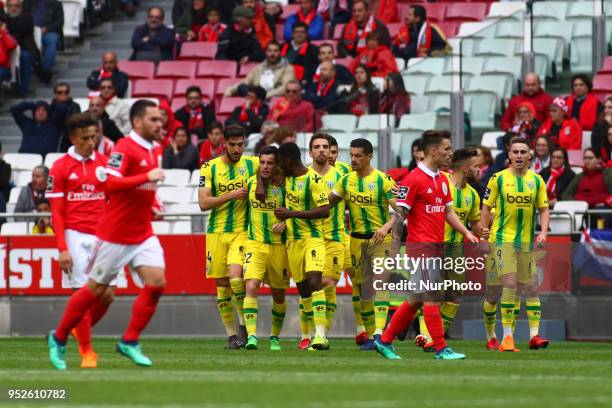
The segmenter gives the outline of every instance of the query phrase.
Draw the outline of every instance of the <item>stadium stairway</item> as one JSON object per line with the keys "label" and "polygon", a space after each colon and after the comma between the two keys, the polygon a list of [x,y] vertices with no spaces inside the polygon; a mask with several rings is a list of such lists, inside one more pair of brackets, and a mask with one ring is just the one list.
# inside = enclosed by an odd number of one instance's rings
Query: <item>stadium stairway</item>
{"label": "stadium stairway", "polygon": [[64,51],[58,51],[54,79],[51,85],[46,86],[33,74],[30,92],[26,99],[13,98],[6,94],[0,110],[0,139],[5,153],[13,153],[18,151],[21,141],[21,133],[10,114],[10,107],[22,100],[37,100],[42,99],[49,100],[53,97],[52,85],[58,82],[67,82],[71,87],[71,97],[76,98],[86,97],[89,91],[86,86],[86,79],[92,70],[98,68],[101,64],[102,53],[107,50],[116,52],[119,60],[128,59],[131,53],[131,36],[135,27],[144,23],[146,18],[146,10],[152,6],[158,6],[164,9],[166,17],[165,24],[171,24],[172,0],[143,0],[134,18],[128,18],[121,14],[116,14],[111,20],[91,29],[85,30],[83,34],[83,41],[69,44]]}

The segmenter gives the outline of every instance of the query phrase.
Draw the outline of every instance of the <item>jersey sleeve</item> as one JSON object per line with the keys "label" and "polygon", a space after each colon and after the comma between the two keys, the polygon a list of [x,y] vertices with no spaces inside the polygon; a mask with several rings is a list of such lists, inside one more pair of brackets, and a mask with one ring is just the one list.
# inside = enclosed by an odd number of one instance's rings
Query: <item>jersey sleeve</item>
{"label": "jersey sleeve", "polygon": [[491,208],[493,208],[497,200],[499,192],[497,184],[499,175],[495,174],[490,178],[487,186],[486,191],[485,189],[483,204]]}
{"label": "jersey sleeve", "polygon": [[329,204],[328,194],[325,187],[325,184],[322,177],[317,175],[313,175],[311,180],[310,187],[312,198],[315,203],[317,207],[323,206]]}
{"label": "jersey sleeve", "polygon": [[480,219],[480,198],[478,194],[478,193],[473,190],[472,189],[472,194],[473,200],[472,207],[468,215],[468,220],[471,221],[479,221]]}
{"label": "jersey sleeve", "polygon": [[259,166],[259,157],[255,156],[252,156],[251,159],[253,164],[254,170],[254,174],[256,174],[258,170]]}
{"label": "jersey sleeve", "polygon": [[385,198],[389,201],[395,199],[395,197],[393,193],[393,190],[396,186],[395,182],[389,175],[385,174],[383,177],[383,191]]}
{"label": "jersey sleeve", "polygon": [[343,175],[336,184],[332,191],[334,194],[341,198],[345,198],[346,191],[346,187],[348,174],[347,175]]}
{"label": "jersey sleeve", "polygon": [[45,198],[60,198],[64,197],[65,179],[63,172],[61,168],[60,163],[56,163],[52,168],[49,174],[47,182],[47,188],[45,194]]}
{"label": "jersey sleeve", "polygon": [[537,174],[536,178],[536,182],[538,187],[536,201],[536,205],[537,209],[547,207],[549,206],[548,197],[546,189],[546,186],[541,176]]}
{"label": "jersey sleeve", "polygon": [[117,177],[125,177],[128,164],[128,156],[127,151],[126,144],[122,143],[118,143],[113,150],[110,155],[107,162],[105,170],[107,174]]}
{"label": "jersey sleeve", "polygon": [[199,184],[198,183],[199,188],[206,188],[207,184],[206,183],[211,181],[212,179],[212,167],[209,162],[205,162],[201,167],[200,171]]}
{"label": "jersey sleeve", "polygon": [[397,202],[397,205],[410,209],[414,206],[416,200],[418,187],[417,183],[415,183],[411,177],[405,177],[402,181],[399,187]]}

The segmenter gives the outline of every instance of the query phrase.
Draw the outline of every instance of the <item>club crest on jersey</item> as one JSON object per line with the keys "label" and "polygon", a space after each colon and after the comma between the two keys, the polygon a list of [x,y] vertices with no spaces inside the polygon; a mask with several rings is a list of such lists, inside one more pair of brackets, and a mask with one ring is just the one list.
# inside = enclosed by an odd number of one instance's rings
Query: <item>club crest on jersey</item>
{"label": "club crest on jersey", "polygon": [[304,183],[302,182],[298,182],[297,185],[297,190],[303,190],[304,188]]}
{"label": "club crest on jersey", "polygon": [[280,189],[275,187],[276,188],[272,188],[271,192],[272,196],[276,197],[280,196],[281,192],[281,190]]}
{"label": "club crest on jersey", "polygon": [[442,186],[443,194],[446,195],[448,194],[448,187],[445,181],[444,183],[443,181]]}
{"label": "club crest on jersey", "polygon": [[526,183],[528,188],[531,190],[533,190],[535,186],[533,181],[527,181],[527,183]]}
{"label": "club crest on jersey", "polygon": [[239,167],[237,170],[240,176],[245,176],[246,174],[247,169],[244,167]]}
{"label": "club crest on jersey", "polygon": [[376,184],[374,183],[368,183],[368,185],[367,186],[370,191],[374,191],[374,190],[376,186]]}
{"label": "club crest on jersey", "polygon": [[107,166],[112,168],[119,169],[121,168],[122,163],[124,159],[124,155],[123,153],[115,152],[116,153],[111,153]]}
{"label": "club crest on jersey", "polygon": [[101,182],[105,182],[107,180],[108,176],[106,172],[105,171],[104,167],[100,166],[97,166],[95,170],[95,175],[97,179]]}
{"label": "club crest on jersey", "polygon": [[326,183],[328,188],[331,189],[333,189],[335,185],[335,183],[333,181],[329,180]]}
{"label": "club crest on jersey", "polygon": [[472,202],[471,198],[470,197],[466,197],[465,200],[466,206],[469,206],[467,207],[471,206]]}

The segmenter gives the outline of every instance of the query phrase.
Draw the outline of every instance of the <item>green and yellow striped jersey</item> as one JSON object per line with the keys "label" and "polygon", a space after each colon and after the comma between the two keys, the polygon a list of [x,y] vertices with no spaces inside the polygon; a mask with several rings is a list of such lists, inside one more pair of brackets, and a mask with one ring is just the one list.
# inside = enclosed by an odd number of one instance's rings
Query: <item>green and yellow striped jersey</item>
{"label": "green and yellow striped jersey", "polygon": [[499,244],[506,243],[513,243],[515,247],[527,250],[533,249],[536,221],[536,209],[547,207],[548,201],[545,183],[541,176],[530,170],[521,178],[513,174],[510,169],[506,169],[493,175],[488,183],[483,203],[491,208],[495,206],[496,210],[490,234],[490,242]]}
{"label": "green and yellow striped jersey", "polygon": [[[345,204],[343,200],[330,210],[330,216],[325,221],[325,227],[324,238],[327,240],[332,240],[338,242],[344,242],[345,227],[344,224]],[[329,195],[343,175],[338,170],[331,166],[329,170],[323,177],[323,180],[326,193]]]}
{"label": "green and yellow striped jersey", "polygon": [[[480,197],[474,188],[467,183],[460,190],[452,181],[452,174],[444,173],[448,177],[451,196],[453,201],[452,208],[464,225],[467,226],[469,221],[476,221],[480,220]],[[444,239],[446,243],[461,243],[464,239],[463,235],[458,232],[445,222],[445,232]]]}
{"label": "green and yellow striped jersey", "polygon": [[[200,170],[200,176],[199,187],[209,188],[214,197],[218,197],[240,188],[246,188],[247,180],[251,177],[256,174],[259,164],[259,157],[249,157],[243,156],[236,164],[226,164],[223,160],[224,156],[220,156],[203,164]],[[211,210],[208,221],[207,233],[235,232],[247,231],[248,223],[246,200],[231,200]]]}
{"label": "green and yellow striped jersey", "polygon": [[[328,195],[322,177],[309,167],[308,170],[304,175],[297,177],[285,177],[285,202],[287,209],[295,211],[306,211],[321,206],[329,204]],[[318,238],[324,238],[324,227],[325,219],[302,219],[292,218],[286,220],[287,228],[287,240],[294,240],[304,239],[313,237]]]}
{"label": "green and yellow striped jersey", "polygon": [[273,213],[276,209],[284,206],[284,201],[285,189],[281,186],[268,185],[266,192],[266,197],[265,202],[259,201],[255,195],[257,184],[257,176],[253,176],[247,181],[249,211],[248,216],[249,221],[248,226],[248,239],[254,241],[267,244],[281,244],[285,242],[286,238],[285,231],[281,234],[277,234],[272,231],[273,225],[280,222]]}
{"label": "green and yellow striped jersey", "polygon": [[362,178],[358,177],[357,172],[352,172],[343,176],[334,189],[333,193],[342,198],[349,205],[349,212],[350,226],[352,233],[367,234],[372,234],[379,228],[389,221],[389,201],[394,199],[392,190],[395,186],[395,182],[386,174],[374,168],[368,176]]}
{"label": "green and yellow striped jersey", "polygon": [[337,161],[334,164],[334,168],[340,172],[343,175],[347,174],[353,171],[351,166],[345,162]]}

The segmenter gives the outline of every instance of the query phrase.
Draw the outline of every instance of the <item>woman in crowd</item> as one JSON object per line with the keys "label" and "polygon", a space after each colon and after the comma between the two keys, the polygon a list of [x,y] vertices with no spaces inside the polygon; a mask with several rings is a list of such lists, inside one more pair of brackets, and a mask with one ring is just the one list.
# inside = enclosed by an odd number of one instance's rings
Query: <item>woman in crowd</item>
{"label": "woman in crowd", "polygon": [[200,30],[207,22],[207,16],[211,7],[206,4],[205,0],[193,0],[191,8],[185,10],[177,21],[175,29],[178,41],[198,41]]}
{"label": "woman in crowd", "polygon": [[514,123],[509,129],[502,129],[505,131],[510,131],[521,135],[525,137],[530,141],[533,141],[537,133],[540,124],[534,119],[536,115],[536,110],[533,104],[528,101],[523,101],[517,107],[517,111]]}
{"label": "woman in crowd", "polygon": [[200,146],[200,165],[224,153],[224,129],[222,124],[215,120],[211,125],[207,135],[207,139],[204,140]]}
{"label": "woman in crowd", "polygon": [[[608,96],[605,100],[603,107],[603,112],[598,116],[598,120],[592,130],[591,141],[592,147],[596,150],[601,150],[608,136],[608,130],[612,125],[612,96]],[[605,154],[603,154],[603,155],[605,159]]]}
{"label": "woman in crowd", "polygon": [[189,136],[183,127],[176,129],[171,144],[164,151],[162,158],[162,168],[167,169],[185,169],[191,171],[199,168],[198,151],[196,147],[190,143]]}
{"label": "woman in crowd", "polygon": [[534,144],[534,155],[532,161],[531,169],[535,172],[539,174],[545,168],[549,167],[551,160],[551,152],[553,147],[551,142],[549,138],[544,135],[540,135],[535,139]]}
{"label": "woman in crowd", "polygon": [[589,204],[589,208],[593,208],[599,205],[604,205],[610,194],[612,194],[612,170],[603,166],[600,160],[601,158],[600,154],[592,148],[586,148],[583,153],[583,172],[575,176],[562,195],[562,200],[576,200],[585,201]]}
{"label": "woman in crowd", "polygon": [[[607,137],[604,139],[603,144],[599,151],[601,152],[601,157],[603,162],[606,167],[612,167],[612,126],[607,128]],[[597,151],[595,147],[592,148]]]}
{"label": "woman in crowd", "polygon": [[548,136],[554,145],[558,145],[564,147],[568,150],[580,150],[582,147],[582,128],[578,122],[569,115],[569,109],[564,98],[556,97],[550,107],[549,114],[549,118],[542,124],[536,135],[544,135]]}
{"label": "woman in crowd", "polygon": [[395,121],[394,126],[398,127],[401,117],[405,114],[410,113],[411,100],[409,95],[405,88],[403,79],[400,73],[396,72],[388,75],[386,79],[386,86],[381,101],[381,112],[395,116]]}
{"label": "woman in crowd", "polygon": [[281,126],[274,129],[273,134],[274,133],[272,146],[278,147],[282,144],[287,143],[297,143],[297,134],[293,128],[285,126]]}
{"label": "woman in crowd", "polygon": [[380,92],[376,86],[372,83],[371,76],[367,66],[360,64],[354,69],[354,83],[350,89],[339,94],[340,99],[346,101],[340,109],[341,112],[351,114],[359,117],[366,114],[374,114],[379,112],[380,100]]}
{"label": "woman in crowd", "polygon": [[562,147],[553,147],[551,154],[550,166],[543,169],[540,173],[541,176],[546,183],[546,187],[548,195],[549,203],[550,207],[553,208],[558,199],[565,191],[576,174],[570,167],[567,150]]}
{"label": "woman in crowd", "polygon": [[583,130],[587,131],[591,131],[597,120],[598,116],[603,109],[602,105],[597,98],[592,92],[593,84],[588,76],[584,74],[577,74],[572,77],[572,87],[573,93],[567,100],[568,114],[579,122]]}

